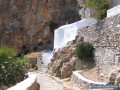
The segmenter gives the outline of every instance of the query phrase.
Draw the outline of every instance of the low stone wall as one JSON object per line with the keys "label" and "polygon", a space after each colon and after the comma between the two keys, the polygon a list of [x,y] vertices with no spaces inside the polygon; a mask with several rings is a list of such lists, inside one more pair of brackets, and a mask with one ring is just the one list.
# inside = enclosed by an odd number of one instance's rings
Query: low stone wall
{"label": "low stone wall", "polygon": [[29,63],[35,65],[37,64],[37,58],[35,57],[31,58],[29,58]]}
{"label": "low stone wall", "polygon": [[39,53],[37,57],[37,63],[38,69],[40,72],[41,68],[42,58],[42,53]]}
{"label": "low stone wall", "polygon": [[28,74],[28,78],[14,86],[6,90],[39,90],[39,84],[37,82],[37,76],[34,74]]}
{"label": "low stone wall", "polygon": [[80,71],[74,71],[71,77],[71,81],[75,83],[80,89],[81,90],[87,90],[85,89],[89,90],[90,86],[89,88],[90,84],[96,84],[103,85],[101,84],[105,85],[107,83],[103,82],[96,82],[86,78],[80,74]]}
{"label": "low stone wall", "polygon": [[52,55],[53,57],[53,52],[51,51],[46,51],[48,52],[43,52],[42,55],[42,60],[44,64],[44,65],[46,68],[51,61]]}
{"label": "low stone wall", "polygon": [[120,5],[118,5],[108,10],[107,11],[107,17],[110,17],[120,14]]}

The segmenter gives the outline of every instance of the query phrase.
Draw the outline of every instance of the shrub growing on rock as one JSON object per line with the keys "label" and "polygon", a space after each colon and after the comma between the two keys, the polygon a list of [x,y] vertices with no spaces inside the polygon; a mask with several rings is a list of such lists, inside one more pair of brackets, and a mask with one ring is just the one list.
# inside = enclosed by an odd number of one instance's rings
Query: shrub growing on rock
{"label": "shrub growing on rock", "polygon": [[10,48],[7,46],[3,46],[1,47],[0,48],[0,87],[5,86],[9,87],[23,80],[25,75],[26,69],[26,64],[28,61],[28,59],[27,58],[23,58],[23,59],[15,57],[17,53],[11,48]]}
{"label": "shrub growing on rock", "polygon": [[85,7],[92,9],[93,11],[92,17],[96,17],[98,19],[104,19],[102,18],[106,17],[106,13],[108,8],[108,2],[105,0],[85,0]]}
{"label": "shrub growing on rock", "polygon": [[[79,59],[83,60],[88,61],[89,58],[93,58],[94,56],[94,50],[93,45],[88,42],[81,42],[83,43],[79,43],[76,48],[76,54]],[[88,62],[91,62],[92,61],[93,63],[92,59],[91,61]]]}

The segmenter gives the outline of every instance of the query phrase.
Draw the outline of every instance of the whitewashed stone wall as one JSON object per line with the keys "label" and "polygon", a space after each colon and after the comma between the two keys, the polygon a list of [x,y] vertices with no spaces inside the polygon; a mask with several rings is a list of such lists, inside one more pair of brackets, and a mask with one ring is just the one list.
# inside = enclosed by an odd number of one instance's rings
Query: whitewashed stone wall
{"label": "whitewashed stone wall", "polygon": [[120,14],[120,5],[118,5],[108,10],[107,11],[107,17],[110,17]]}
{"label": "whitewashed stone wall", "polygon": [[71,77],[71,81],[75,83],[80,89],[81,90],[89,90],[90,88],[90,84],[104,85],[108,84],[105,82],[96,82],[87,78],[86,78],[80,74],[80,71],[74,71]]}
{"label": "whitewashed stone wall", "polygon": [[37,76],[34,74],[32,74],[28,73],[28,78],[14,86],[6,90],[38,90],[39,89],[39,85],[37,83]]}
{"label": "whitewashed stone wall", "polygon": [[53,53],[52,51],[50,51],[42,53],[42,61],[45,67],[47,67],[47,66],[51,61],[51,60]]}
{"label": "whitewashed stone wall", "polygon": [[87,26],[90,26],[98,22],[97,21],[97,20],[93,18],[89,18],[87,19],[88,18],[82,20],[71,24],[65,25],[55,30],[54,43],[54,49],[57,50],[63,47],[67,46],[68,42],[74,40],[75,40],[75,39],[77,35],[77,30]]}

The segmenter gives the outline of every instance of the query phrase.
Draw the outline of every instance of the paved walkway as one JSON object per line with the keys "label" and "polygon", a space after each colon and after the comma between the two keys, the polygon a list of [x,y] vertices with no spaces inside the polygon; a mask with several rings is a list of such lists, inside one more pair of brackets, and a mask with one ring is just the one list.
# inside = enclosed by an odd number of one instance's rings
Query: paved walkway
{"label": "paved walkway", "polygon": [[44,66],[40,66],[42,67],[40,72],[37,72],[37,81],[40,85],[40,90],[64,90],[63,87],[63,85],[59,83],[50,77],[46,75],[46,68]]}

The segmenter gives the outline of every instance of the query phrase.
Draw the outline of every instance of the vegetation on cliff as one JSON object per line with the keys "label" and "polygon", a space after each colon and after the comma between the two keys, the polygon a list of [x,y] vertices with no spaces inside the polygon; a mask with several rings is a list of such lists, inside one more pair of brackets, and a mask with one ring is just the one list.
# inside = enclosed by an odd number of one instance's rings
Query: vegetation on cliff
{"label": "vegetation on cliff", "polygon": [[85,3],[85,7],[89,8],[93,10],[92,16],[90,17],[96,17],[98,19],[102,19],[106,17],[106,13],[108,8],[108,2],[105,0],[86,0]]}

